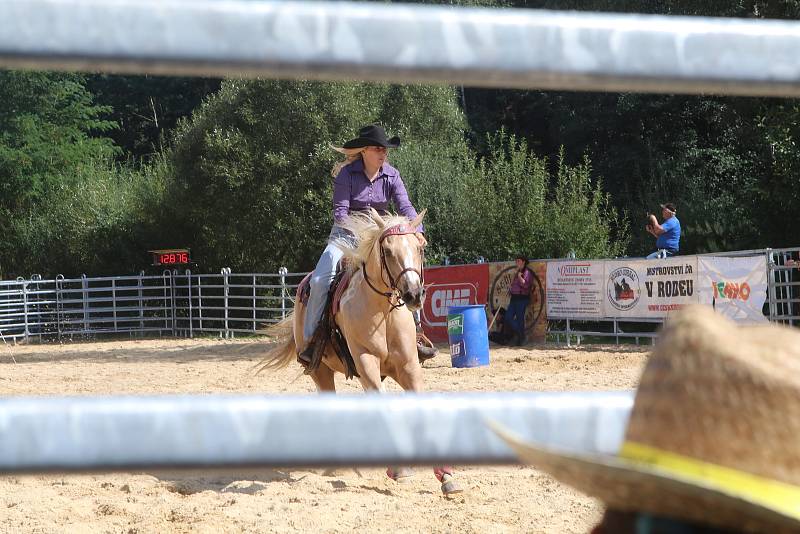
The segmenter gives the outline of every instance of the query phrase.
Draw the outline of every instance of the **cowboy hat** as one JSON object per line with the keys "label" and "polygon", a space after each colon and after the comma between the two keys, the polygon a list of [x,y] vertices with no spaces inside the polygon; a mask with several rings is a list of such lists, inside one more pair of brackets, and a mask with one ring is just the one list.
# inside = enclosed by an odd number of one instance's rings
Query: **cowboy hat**
{"label": "cowboy hat", "polygon": [[747,531],[764,532],[800,532],[800,333],[780,326],[738,327],[706,307],[694,306],[677,313],[667,323],[640,379],[622,448],[616,456],[590,455],[544,448],[521,441],[510,432],[493,425],[523,461],[606,503],[609,509],[640,512]]}
{"label": "cowboy hat", "polygon": [[378,125],[369,125],[360,129],[357,137],[344,143],[343,148],[349,149],[356,148],[360,148],[370,146],[379,146],[387,148],[396,148],[400,146],[400,138],[396,136],[388,138],[384,128]]}

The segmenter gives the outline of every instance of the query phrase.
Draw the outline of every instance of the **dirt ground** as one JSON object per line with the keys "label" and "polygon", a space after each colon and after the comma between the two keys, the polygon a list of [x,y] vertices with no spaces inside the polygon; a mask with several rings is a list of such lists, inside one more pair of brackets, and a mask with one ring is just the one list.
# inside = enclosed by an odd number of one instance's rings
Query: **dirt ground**
{"label": "dirt ground", "polygon": [[[218,533],[303,531],[312,532],[531,532],[554,533],[586,532],[603,512],[599,504],[527,466],[485,467],[457,466],[459,479],[466,491],[455,499],[444,498],[430,470],[420,468],[411,483],[395,484],[379,469],[323,471],[275,470],[241,473],[129,473],[0,477],[0,532]],[[293,382],[299,367],[257,376],[252,371],[267,346],[254,340],[162,339],[15,346],[0,346],[0,395],[62,395],[202,393],[284,394],[314,391],[312,382],[304,376]],[[516,349],[493,347],[490,367],[454,370],[445,351],[424,365],[427,389],[439,391],[490,391],[616,390],[634,388],[647,355],[646,348],[592,347],[572,348],[546,346]],[[342,379],[336,384],[340,392],[358,392],[358,383]],[[400,389],[392,382],[389,389]]]}

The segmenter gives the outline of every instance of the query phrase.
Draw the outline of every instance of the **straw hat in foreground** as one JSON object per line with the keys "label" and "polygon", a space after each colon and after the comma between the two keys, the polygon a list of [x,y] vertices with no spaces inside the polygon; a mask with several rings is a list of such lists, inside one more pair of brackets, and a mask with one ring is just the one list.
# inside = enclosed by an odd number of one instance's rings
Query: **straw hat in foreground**
{"label": "straw hat in foreground", "polygon": [[637,512],[753,532],[800,532],[800,332],[775,325],[741,327],[698,305],[679,312],[668,321],[642,374],[622,448],[617,456],[592,456],[545,449],[522,442],[506,431],[497,430],[525,462],[602,501],[612,510]]}

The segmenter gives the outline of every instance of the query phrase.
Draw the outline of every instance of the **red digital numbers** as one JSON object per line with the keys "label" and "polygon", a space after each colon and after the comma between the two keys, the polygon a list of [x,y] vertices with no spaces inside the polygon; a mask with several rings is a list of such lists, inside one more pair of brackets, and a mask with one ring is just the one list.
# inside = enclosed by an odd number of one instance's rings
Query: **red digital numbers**
{"label": "red digital numbers", "polygon": [[189,264],[190,262],[189,250],[176,250],[174,251],[152,251],[154,254],[154,265],[170,265]]}

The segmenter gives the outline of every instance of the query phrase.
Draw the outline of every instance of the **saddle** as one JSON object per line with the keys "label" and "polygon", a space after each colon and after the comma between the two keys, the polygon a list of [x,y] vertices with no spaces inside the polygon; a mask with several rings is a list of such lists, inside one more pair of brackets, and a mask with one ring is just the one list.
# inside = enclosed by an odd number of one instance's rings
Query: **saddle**
{"label": "saddle", "polygon": [[[345,268],[340,268],[331,284],[322,316],[312,338],[315,347],[311,362],[308,367],[307,373],[312,372],[320,366],[329,342],[333,347],[334,351],[344,365],[346,378],[350,379],[358,376],[353,358],[350,352],[343,334],[334,320],[335,315],[339,312],[341,299],[351,280],[352,272]],[[310,279],[313,273],[309,273],[298,285],[297,294],[300,301],[306,306],[310,295]]]}

